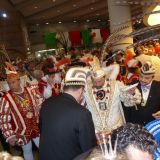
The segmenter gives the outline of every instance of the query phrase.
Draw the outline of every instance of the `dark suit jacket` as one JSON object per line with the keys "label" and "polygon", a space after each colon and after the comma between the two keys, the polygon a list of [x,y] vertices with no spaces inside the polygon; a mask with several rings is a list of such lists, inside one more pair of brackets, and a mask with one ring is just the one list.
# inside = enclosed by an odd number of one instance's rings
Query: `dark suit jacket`
{"label": "dark suit jacket", "polygon": [[[144,125],[149,122],[155,119],[154,118],[152,115],[154,113],[160,110],[160,82],[156,81],[153,81],[151,85],[151,86],[148,98],[146,105],[147,106],[144,106],[138,105],[138,110],[135,109],[135,107],[128,108],[126,109],[125,107],[124,111],[125,109],[125,114],[127,114],[126,117],[127,122],[138,123]],[[140,83],[138,84],[138,88],[142,94]],[[127,113],[126,111],[127,109]]]}
{"label": "dark suit jacket", "polygon": [[88,110],[84,108],[79,104],[77,102],[71,95],[65,93],[57,97],[52,97],[46,100],[42,106],[41,112],[40,115],[40,127],[41,131],[40,142],[40,160],[71,160],[78,155],[90,149],[96,145],[96,140],[94,127],[92,119],[91,114]]}

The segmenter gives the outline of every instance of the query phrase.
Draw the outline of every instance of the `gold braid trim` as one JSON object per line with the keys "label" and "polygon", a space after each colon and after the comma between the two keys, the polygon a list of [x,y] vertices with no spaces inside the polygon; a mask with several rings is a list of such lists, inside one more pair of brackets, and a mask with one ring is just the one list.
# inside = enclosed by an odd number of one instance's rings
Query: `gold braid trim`
{"label": "gold braid trim", "polygon": [[76,81],[78,82],[65,82],[65,86],[74,86],[83,85],[84,87],[85,83],[84,82],[80,82]]}

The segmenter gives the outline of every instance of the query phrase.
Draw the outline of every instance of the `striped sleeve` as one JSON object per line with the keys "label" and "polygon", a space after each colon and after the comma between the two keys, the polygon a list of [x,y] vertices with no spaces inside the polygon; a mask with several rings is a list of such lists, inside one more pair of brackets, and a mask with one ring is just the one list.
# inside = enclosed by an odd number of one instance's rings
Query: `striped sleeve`
{"label": "striped sleeve", "polygon": [[0,101],[0,128],[2,132],[2,134],[3,134],[5,138],[9,138],[15,135],[15,134],[12,128],[11,121],[11,110],[9,104],[9,103],[5,98],[1,98]]}

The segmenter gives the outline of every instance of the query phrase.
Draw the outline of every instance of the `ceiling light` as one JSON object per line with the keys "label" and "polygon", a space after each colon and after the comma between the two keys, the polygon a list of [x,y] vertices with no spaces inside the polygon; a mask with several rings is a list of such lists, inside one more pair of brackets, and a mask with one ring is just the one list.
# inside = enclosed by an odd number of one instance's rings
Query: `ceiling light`
{"label": "ceiling light", "polygon": [[86,22],[90,22],[89,18],[87,21],[86,19]]}
{"label": "ceiling light", "polygon": [[159,24],[160,24],[160,13],[158,12],[160,9],[160,5],[155,6],[157,7],[153,7],[150,9],[148,9],[148,12],[156,12],[157,10],[157,13],[152,14],[148,14],[150,15],[144,17],[144,20],[143,20],[146,25],[153,26]]}
{"label": "ceiling light", "polygon": [[47,22],[44,24],[48,25],[50,23]]}
{"label": "ceiling light", "polygon": [[73,7],[76,7],[78,5],[74,4],[73,3]]}
{"label": "ceiling light", "polygon": [[41,54],[37,54],[37,57],[41,57]]}
{"label": "ceiling light", "polygon": [[89,9],[93,10],[95,8],[92,7]]}
{"label": "ceiling light", "polygon": [[58,10],[56,11],[60,13],[62,11]]}
{"label": "ceiling light", "polygon": [[76,23],[78,21],[75,20],[72,22]]}
{"label": "ceiling light", "polygon": [[52,2],[55,2],[57,0],[52,0]]}
{"label": "ceiling light", "polygon": [[39,26],[39,24],[36,24],[36,26]]}
{"label": "ceiling light", "polygon": [[5,13],[3,13],[2,16],[3,18],[7,18],[7,14]]}
{"label": "ceiling light", "polygon": [[37,9],[39,7],[36,6],[33,8]]}
{"label": "ceiling light", "polygon": [[95,15],[99,16],[101,14],[98,13]]}
{"label": "ceiling light", "polygon": [[102,20],[98,19],[99,22]]}
{"label": "ceiling light", "polygon": [[60,21],[57,23],[61,24],[63,22]]}
{"label": "ceiling light", "polygon": [[127,3],[128,2],[124,0],[123,3]]}

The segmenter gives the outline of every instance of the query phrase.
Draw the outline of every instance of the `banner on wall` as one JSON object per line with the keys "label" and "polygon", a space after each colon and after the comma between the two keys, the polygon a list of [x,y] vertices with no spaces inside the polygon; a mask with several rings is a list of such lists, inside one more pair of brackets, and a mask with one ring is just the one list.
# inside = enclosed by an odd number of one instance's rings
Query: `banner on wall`
{"label": "banner on wall", "polygon": [[74,47],[81,46],[82,44],[81,39],[81,35],[80,31],[72,31],[70,32],[69,33],[69,38],[71,42],[71,45]]}
{"label": "banner on wall", "polygon": [[44,43],[45,43],[47,48],[49,49],[50,48],[57,48],[57,42],[56,37],[56,33],[50,32],[46,32],[44,36]]}
{"label": "banner on wall", "polygon": [[81,33],[82,37],[83,45],[86,47],[90,46],[92,41],[91,33],[91,29],[85,29],[87,30],[82,30]]}
{"label": "banner on wall", "polygon": [[[65,33],[64,36],[66,40],[68,48],[69,47],[81,47],[83,45],[85,47],[89,47],[93,44],[100,43],[98,44],[104,43],[109,36],[109,30],[105,28],[101,29],[85,29],[80,31],[76,31],[64,32]],[[44,41],[45,43],[47,48],[57,48],[57,46],[56,33],[50,32],[46,32],[44,36]]]}

